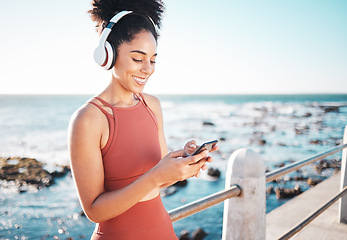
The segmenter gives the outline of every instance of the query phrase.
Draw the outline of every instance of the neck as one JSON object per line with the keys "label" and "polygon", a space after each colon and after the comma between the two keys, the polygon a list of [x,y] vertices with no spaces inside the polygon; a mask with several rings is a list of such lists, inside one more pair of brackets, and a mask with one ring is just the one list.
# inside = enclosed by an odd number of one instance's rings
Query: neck
{"label": "neck", "polygon": [[120,86],[116,86],[111,80],[111,82],[107,88],[100,94],[100,97],[104,99],[112,105],[114,106],[123,107],[127,107],[135,105],[138,101],[137,97],[136,96],[133,92],[127,91],[123,88]]}

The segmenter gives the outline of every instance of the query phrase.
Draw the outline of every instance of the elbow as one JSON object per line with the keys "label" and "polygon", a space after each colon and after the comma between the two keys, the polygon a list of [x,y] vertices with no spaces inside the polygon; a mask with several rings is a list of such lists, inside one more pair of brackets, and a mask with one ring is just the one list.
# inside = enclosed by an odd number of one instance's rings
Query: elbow
{"label": "elbow", "polygon": [[92,222],[97,223],[101,223],[111,219],[119,215],[120,214],[112,215],[108,212],[104,212],[99,210],[101,209],[93,208],[94,207],[87,209],[82,210],[87,218]]}
{"label": "elbow", "polygon": [[108,219],[105,219],[101,216],[103,215],[99,213],[92,208],[85,208],[84,207],[83,212],[85,216],[86,217],[92,222],[96,223],[100,223],[105,221]]}
{"label": "elbow", "polygon": [[100,223],[106,221],[100,217],[99,214],[94,213],[91,211],[89,211],[83,210],[84,214],[91,222],[96,223]]}

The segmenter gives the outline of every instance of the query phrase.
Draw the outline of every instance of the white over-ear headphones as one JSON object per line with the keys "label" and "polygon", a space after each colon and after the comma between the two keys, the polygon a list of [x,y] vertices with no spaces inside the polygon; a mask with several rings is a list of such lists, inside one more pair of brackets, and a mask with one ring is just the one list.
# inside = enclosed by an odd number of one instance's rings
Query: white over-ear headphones
{"label": "white over-ear headphones", "polygon": [[107,40],[108,37],[111,32],[113,26],[123,17],[128,14],[132,13],[132,11],[122,11],[118,13],[110,20],[108,25],[106,26],[101,35],[98,47],[95,49],[94,54],[94,59],[96,63],[102,67],[107,70],[109,70],[113,64],[112,63],[114,59],[114,50],[111,45]]}
{"label": "white over-ear headphones", "polygon": [[[109,23],[105,28],[101,34],[98,47],[95,49],[94,54],[94,59],[96,63],[102,67],[107,70],[109,70],[113,67],[115,59],[114,58],[115,48],[114,50],[112,46],[107,40],[107,39],[114,25],[123,17],[128,14],[133,13],[133,11],[122,11],[118,13],[109,21]],[[149,17],[148,16],[149,19],[152,23],[156,31],[157,33],[158,31],[157,27],[154,23],[153,20]]]}

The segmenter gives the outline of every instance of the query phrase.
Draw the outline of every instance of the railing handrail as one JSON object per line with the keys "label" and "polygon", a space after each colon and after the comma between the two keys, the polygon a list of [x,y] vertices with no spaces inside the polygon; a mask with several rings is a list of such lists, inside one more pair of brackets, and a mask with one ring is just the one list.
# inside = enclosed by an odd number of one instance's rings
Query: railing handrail
{"label": "railing handrail", "polygon": [[347,186],[343,188],[343,190],[336,195],[329,201],[321,207],[308,217],[306,218],[281,237],[280,236],[279,240],[286,240],[290,238],[295,235],[295,234],[301,230],[316,218],[322,213],[326,210],[344,195],[347,193]]}
{"label": "railing handrail", "polygon": [[296,170],[302,167],[315,162],[323,159],[326,157],[336,153],[347,147],[347,143],[339,146],[328,151],[322,153],[310,158],[297,162],[295,162],[286,166],[277,169],[266,174],[266,181],[267,183],[272,181],[286,174]]}
{"label": "railing handrail", "polygon": [[[239,196],[242,191],[240,187],[236,185],[232,185],[229,189],[226,189],[207,196],[177,208],[173,209],[168,212],[172,221],[173,222],[177,221],[201,211],[219,203],[220,203],[229,198]],[[342,149],[347,147],[347,144],[345,144],[315,156],[280,168],[266,174],[266,182],[270,182],[281,176],[298,169],[304,166],[322,159],[326,157],[342,150]]]}
{"label": "railing handrail", "polygon": [[[290,164],[268,173],[264,173],[264,162],[257,153],[245,148],[239,149],[233,152],[229,159],[227,168],[225,181],[226,189],[172,210],[169,213],[172,222],[179,220],[224,201],[223,227],[222,240],[239,239],[260,239],[265,240],[266,230],[266,209],[265,184],[291,172],[325,158],[342,150],[341,171],[341,192],[336,195],[327,203],[317,210],[310,216],[286,233],[281,239],[288,239],[306,226],[340,198],[339,209],[339,223],[347,223],[347,196],[346,198],[347,190],[347,148],[347,125],[344,132],[342,145],[307,159]],[[241,196],[235,200],[236,196]]]}
{"label": "railing handrail", "polygon": [[[235,184],[229,188],[215,193],[200,199],[177,208],[169,211],[169,213],[172,223],[199,212],[230,198],[240,196],[242,192],[241,187]],[[315,162],[323,159],[342,150],[347,147],[347,143],[322,153],[310,158],[284,166],[266,174],[266,183],[274,180],[286,174],[296,170],[302,167]],[[295,234],[317,217],[335,202],[345,194],[347,193],[347,187],[345,187],[342,192],[341,192],[310,216],[297,226],[289,231],[286,235],[285,235],[280,239],[287,239]]]}
{"label": "railing handrail", "polygon": [[210,207],[219,203],[220,203],[229,198],[239,196],[241,193],[241,188],[237,185],[233,185],[228,189],[226,189],[215,193],[195,201],[174,209],[168,212],[170,216],[172,222],[174,222],[194,214]]}

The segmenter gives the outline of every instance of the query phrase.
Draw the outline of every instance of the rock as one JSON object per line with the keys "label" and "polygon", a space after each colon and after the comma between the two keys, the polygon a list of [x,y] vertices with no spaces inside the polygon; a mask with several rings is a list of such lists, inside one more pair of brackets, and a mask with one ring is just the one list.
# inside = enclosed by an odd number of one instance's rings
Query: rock
{"label": "rock", "polygon": [[70,166],[66,165],[62,165],[64,166],[59,166],[63,169],[60,171],[53,171],[51,174],[51,176],[55,178],[58,177],[62,177],[66,175],[67,173],[71,171],[71,170]]}
{"label": "rock", "polygon": [[[17,188],[19,192],[24,192],[30,189],[38,189],[52,185],[54,181],[55,174],[51,174],[51,173],[44,169],[44,163],[40,162],[35,159],[31,158],[22,158],[17,157],[13,158],[0,158],[0,179],[5,181],[0,185],[4,186],[5,182],[13,182]],[[66,167],[61,174],[65,174],[70,171],[68,167]]]}
{"label": "rock", "polygon": [[81,217],[86,217],[86,215],[84,211],[82,209],[79,214]]}
{"label": "rock", "polygon": [[279,168],[286,166],[285,165],[285,163],[283,162],[278,163],[274,164],[274,167]]}
{"label": "rock", "polygon": [[160,196],[163,197],[169,196],[172,195],[177,192],[177,188],[175,186],[171,186],[166,188],[160,189]]}
{"label": "rock", "polygon": [[291,177],[290,180],[291,181],[304,181],[305,180],[304,176],[300,175],[296,175],[298,176]]}
{"label": "rock", "polygon": [[179,240],[190,240],[189,232],[186,230],[182,230],[181,232],[181,236],[180,234]]}
{"label": "rock", "polygon": [[307,184],[311,186],[311,187],[316,185],[322,181],[322,179],[318,177],[309,177],[307,180]]}
{"label": "rock", "polygon": [[262,146],[263,146],[267,143],[265,139],[256,137],[251,139],[250,138],[250,143],[252,144],[256,144]]}
{"label": "rock", "polygon": [[209,168],[207,174],[210,176],[214,177],[219,178],[221,174],[220,170],[219,170],[216,168]]}
{"label": "rock", "polygon": [[322,110],[323,108],[324,113],[332,112],[336,112],[339,113],[339,111],[340,113],[339,106],[321,106]]}
{"label": "rock", "polygon": [[185,187],[188,183],[188,181],[186,180],[182,180],[184,181],[179,181],[172,185],[174,186]]}
{"label": "rock", "polygon": [[274,192],[274,189],[273,185],[270,185],[266,187],[266,193],[271,194],[275,193]]}
{"label": "rock", "polygon": [[193,232],[192,235],[192,239],[195,240],[201,240],[207,236],[207,233],[201,228],[199,228]]}
{"label": "rock", "polygon": [[286,199],[294,197],[302,193],[302,191],[299,185],[297,185],[293,188],[282,188],[284,187],[276,188],[275,191],[277,199]]}
{"label": "rock", "polygon": [[335,159],[329,160],[323,159],[325,160],[322,160],[314,166],[314,169],[318,172],[316,173],[320,173],[326,169],[328,169],[332,168],[336,170],[340,170],[341,168],[341,161]]}
{"label": "rock", "polygon": [[215,126],[215,124],[209,121],[204,121],[203,124],[203,126]]}
{"label": "rock", "polygon": [[319,145],[323,145],[323,141],[321,140],[310,140],[310,144]]}
{"label": "rock", "polygon": [[307,125],[303,126],[296,126],[294,130],[297,136],[298,135],[303,135],[308,133],[310,129],[311,128]]}
{"label": "rock", "polygon": [[312,116],[312,113],[306,112],[303,116],[303,117],[307,118]]}

